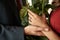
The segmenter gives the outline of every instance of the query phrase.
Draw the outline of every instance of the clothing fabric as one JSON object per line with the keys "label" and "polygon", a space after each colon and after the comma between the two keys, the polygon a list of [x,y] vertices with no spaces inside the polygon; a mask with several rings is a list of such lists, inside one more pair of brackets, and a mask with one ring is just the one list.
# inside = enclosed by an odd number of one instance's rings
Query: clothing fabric
{"label": "clothing fabric", "polygon": [[16,25],[20,26],[20,22],[21,24],[18,11],[17,7],[16,0],[0,0],[0,24],[8,25],[12,25],[16,26]]}
{"label": "clothing fabric", "polygon": [[24,40],[24,30],[22,26],[20,24],[19,15],[17,14],[19,14],[17,9],[16,0],[0,0],[0,40]]}
{"label": "clothing fabric", "polygon": [[0,40],[24,40],[24,36],[23,31],[24,31],[22,27],[12,26],[6,26],[0,25]]}
{"label": "clothing fabric", "polygon": [[51,26],[54,30],[56,33],[60,34],[60,7],[58,7],[51,13],[50,18],[50,22]]}

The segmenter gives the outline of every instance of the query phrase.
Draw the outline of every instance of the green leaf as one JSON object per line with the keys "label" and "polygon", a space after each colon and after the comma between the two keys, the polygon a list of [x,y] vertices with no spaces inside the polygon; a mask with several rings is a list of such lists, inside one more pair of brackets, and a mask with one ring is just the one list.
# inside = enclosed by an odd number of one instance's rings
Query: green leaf
{"label": "green leaf", "polygon": [[[29,3],[25,0],[26,1],[26,7],[25,5],[21,7],[23,8],[20,10],[20,17],[22,22],[20,23],[24,26],[26,26],[30,23],[28,23],[28,18],[29,16],[28,15],[27,8],[34,12],[35,13],[39,14],[37,15],[42,15],[42,13],[45,13],[46,17],[50,18],[49,17],[48,10],[50,8],[54,9],[54,6],[53,6],[49,4],[48,5],[48,0],[32,0],[32,4],[34,5],[31,6],[27,5]],[[26,36],[26,38],[25,36],[26,40],[48,40],[48,38],[44,36],[37,37],[35,36]]]}

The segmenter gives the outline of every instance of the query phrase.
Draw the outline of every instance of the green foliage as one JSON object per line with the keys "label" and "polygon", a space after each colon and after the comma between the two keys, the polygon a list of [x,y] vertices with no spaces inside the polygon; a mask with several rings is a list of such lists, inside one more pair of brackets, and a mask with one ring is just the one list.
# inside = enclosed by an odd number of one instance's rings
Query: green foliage
{"label": "green foliage", "polygon": [[39,36],[41,37],[37,36],[27,36],[26,35],[25,40],[48,40],[48,38],[44,36]]}
{"label": "green foliage", "polygon": [[[48,10],[50,8],[54,8],[52,5],[48,4],[48,0],[32,0],[32,6],[26,5],[28,6],[22,6],[22,8],[20,12],[20,16],[22,23],[21,22],[22,26],[26,27],[24,26],[26,26],[30,23],[28,23],[28,18],[29,16],[28,15],[27,8],[36,13],[39,15],[43,15],[41,14],[45,13],[46,17],[49,17]],[[39,37],[33,36],[26,36],[26,38],[25,36],[26,40],[48,40],[48,38],[44,36]]]}
{"label": "green foliage", "polygon": [[34,4],[32,6],[26,5],[28,6],[22,6],[22,8],[20,12],[20,16],[22,23],[20,23],[24,26],[27,26],[29,24],[28,21],[28,13],[27,15],[28,11],[27,13],[27,8],[36,13],[39,15],[42,15],[42,13],[45,13],[48,18],[49,15],[47,11],[49,8],[53,8],[53,6],[49,4],[48,5],[48,0],[37,0],[39,1],[35,0],[32,0],[32,4]]}
{"label": "green foliage", "polygon": [[28,25],[29,23],[28,24],[28,19],[27,8],[26,7],[22,7],[21,11],[20,12],[20,17],[22,26],[24,26],[24,27]]}

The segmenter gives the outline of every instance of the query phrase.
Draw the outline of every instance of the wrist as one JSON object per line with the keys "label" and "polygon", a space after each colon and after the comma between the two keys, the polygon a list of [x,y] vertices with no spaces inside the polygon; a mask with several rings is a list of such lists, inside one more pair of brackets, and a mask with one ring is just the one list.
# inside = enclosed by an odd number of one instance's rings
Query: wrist
{"label": "wrist", "polygon": [[49,27],[49,25],[48,24],[44,24],[44,25],[41,26],[43,27]]}
{"label": "wrist", "polygon": [[46,24],[41,27],[43,27],[43,31],[47,32],[52,30],[49,25]]}

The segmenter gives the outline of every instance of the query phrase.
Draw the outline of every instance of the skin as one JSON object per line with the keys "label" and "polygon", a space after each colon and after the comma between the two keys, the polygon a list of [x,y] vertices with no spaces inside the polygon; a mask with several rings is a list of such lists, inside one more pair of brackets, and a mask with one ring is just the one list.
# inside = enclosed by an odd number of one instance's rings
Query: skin
{"label": "skin", "polygon": [[[38,23],[36,22],[36,24],[35,25],[29,25],[24,28],[24,31],[26,35],[34,35],[34,36],[46,36],[41,31],[43,31],[44,30],[44,31],[48,31],[48,28],[45,27],[44,29],[44,25],[43,28],[36,25],[37,24],[39,25],[39,22]],[[45,17],[45,16],[42,16],[42,17]],[[34,21],[33,24],[35,23]],[[30,12],[29,15],[30,15]],[[30,20],[30,17],[29,17]],[[45,20],[44,20],[45,23]],[[43,22],[43,21],[40,21]],[[48,23],[46,22],[46,23]],[[32,17],[33,17],[33,16]],[[39,16],[40,17],[40,16]],[[41,18],[42,19],[42,18]],[[34,19],[35,20],[35,19]],[[39,21],[39,20],[38,21]],[[30,21],[29,21],[30,22]],[[42,24],[41,24],[42,25]],[[44,30],[45,29],[45,30]]]}
{"label": "skin", "polygon": [[[24,29],[26,35],[30,35],[41,36],[46,36],[50,39],[48,40],[60,40],[60,37],[56,34],[55,33],[50,27],[47,23],[46,18],[44,14],[41,16],[39,16],[28,9],[29,21],[29,22],[31,25],[26,26]],[[59,0],[53,0],[53,3],[52,4],[56,6],[56,7],[60,5]]]}
{"label": "skin", "polygon": [[[60,37],[56,34],[55,33],[50,27],[51,26],[48,26],[44,13],[42,16],[39,16],[28,9],[29,14],[28,12],[29,16],[29,22],[31,25],[35,25],[36,27],[36,25],[44,29],[44,30],[41,31],[40,29],[40,31],[46,36],[50,39],[48,40],[60,40]],[[49,29],[46,29],[47,28]]]}
{"label": "skin", "polygon": [[[27,25],[24,29],[25,34],[28,35],[40,36],[46,36],[40,31],[44,30],[44,29],[36,25],[28,25],[28,27]],[[39,23],[36,22],[38,25]],[[30,19],[30,18],[29,17],[29,19]],[[43,21],[42,20],[42,22],[43,22]],[[34,24],[35,22],[33,23]]]}
{"label": "skin", "polygon": [[57,7],[58,6],[60,5],[60,1],[58,0],[53,0],[52,4]]}
{"label": "skin", "polygon": [[25,27],[24,31],[25,29],[25,34],[28,35],[40,36],[44,36],[45,35],[41,32],[40,31],[44,30],[42,28],[31,25],[30,25],[26,27]]}
{"label": "skin", "polygon": [[[48,40],[60,40],[60,38],[50,27],[47,23],[46,18],[44,14],[41,16],[40,16],[33,12],[28,9],[29,21],[30,24],[36,26],[40,27],[41,28],[43,29],[39,31],[42,33],[44,33],[42,34],[46,36],[50,39]],[[56,7],[60,5],[60,4],[59,0],[53,0],[52,4],[56,6]]]}

